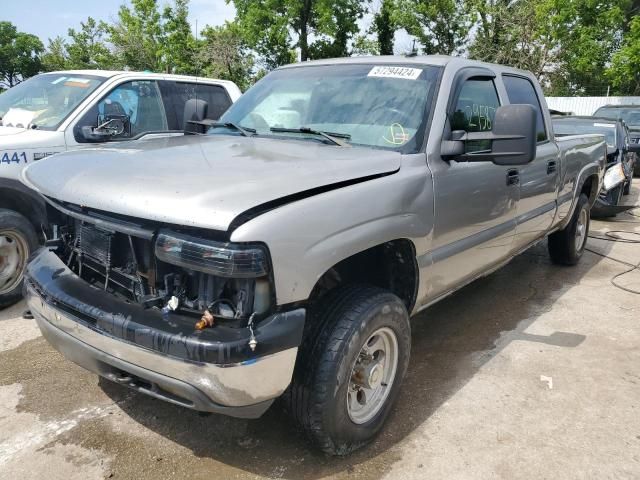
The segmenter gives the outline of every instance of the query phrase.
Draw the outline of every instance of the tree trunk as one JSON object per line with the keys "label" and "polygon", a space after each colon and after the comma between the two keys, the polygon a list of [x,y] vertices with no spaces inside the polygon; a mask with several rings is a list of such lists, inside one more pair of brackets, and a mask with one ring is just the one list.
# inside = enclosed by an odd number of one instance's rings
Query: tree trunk
{"label": "tree trunk", "polygon": [[303,0],[302,10],[300,14],[300,33],[299,44],[301,52],[301,61],[305,61],[309,59],[308,36],[308,28],[311,15],[312,4],[312,0]]}

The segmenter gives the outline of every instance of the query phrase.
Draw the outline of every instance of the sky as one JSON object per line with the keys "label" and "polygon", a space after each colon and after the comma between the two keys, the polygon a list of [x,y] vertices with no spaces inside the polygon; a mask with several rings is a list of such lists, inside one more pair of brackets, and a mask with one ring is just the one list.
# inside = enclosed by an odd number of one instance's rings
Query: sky
{"label": "sky", "polygon": [[[117,11],[122,3],[131,3],[127,0],[22,0],[18,1],[2,0],[3,5],[0,10],[0,20],[10,21],[21,31],[34,34],[41,38],[46,47],[49,38],[54,38],[59,35],[65,37],[69,28],[79,29],[79,24],[89,16],[97,20],[114,21],[117,17]],[[232,20],[235,15],[235,8],[222,0],[190,0],[190,21],[193,27],[197,21],[199,31],[206,25],[221,25],[227,20]],[[412,44],[412,40],[404,31],[396,32],[395,53],[402,53],[410,51]],[[370,26],[370,15],[361,21],[361,29]],[[168,1],[160,0],[160,4],[164,5]]]}
{"label": "sky", "polygon": [[[48,38],[53,38],[59,35],[66,38],[68,28],[79,28],[79,24],[89,16],[99,20],[111,21],[117,19],[117,11],[121,4],[131,2],[120,0],[26,0],[16,1],[2,0],[3,5],[0,10],[0,20],[12,22],[21,31],[34,34],[41,38],[46,46]],[[232,20],[236,12],[232,5],[227,5],[224,0],[190,0],[190,20],[193,26],[197,19],[199,31],[205,24],[218,25],[222,24],[227,20]],[[162,5],[167,2],[160,1]]]}

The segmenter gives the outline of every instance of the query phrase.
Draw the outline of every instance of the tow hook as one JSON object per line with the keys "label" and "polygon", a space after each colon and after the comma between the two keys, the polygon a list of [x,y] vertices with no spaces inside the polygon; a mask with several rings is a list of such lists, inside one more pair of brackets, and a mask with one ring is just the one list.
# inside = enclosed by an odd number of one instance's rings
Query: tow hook
{"label": "tow hook", "polygon": [[213,327],[215,321],[214,317],[208,309],[206,309],[203,313],[203,314],[199,322],[196,323],[195,328],[198,330],[203,330],[208,327]]}

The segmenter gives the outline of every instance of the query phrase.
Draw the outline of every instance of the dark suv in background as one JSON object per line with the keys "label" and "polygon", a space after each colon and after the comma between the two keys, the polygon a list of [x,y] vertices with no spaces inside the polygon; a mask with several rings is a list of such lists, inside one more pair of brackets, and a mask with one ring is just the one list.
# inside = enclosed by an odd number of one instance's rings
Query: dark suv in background
{"label": "dark suv in background", "polygon": [[[623,120],[627,126],[629,130],[630,141],[636,144],[640,144],[640,105],[606,105],[599,108],[592,116]],[[635,176],[640,176],[640,162],[636,161],[634,172]]]}
{"label": "dark suv in background", "polygon": [[640,150],[640,145],[636,143],[631,143],[627,126],[623,120],[585,116],[552,116],[555,136],[559,137],[572,135],[595,134],[604,135],[607,146],[607,162],[604,182],[596,202],[592,209],[592,215],[603,217],[613,216],[629,207],[621,206],[623,196],[630,193],[634,172],[638,167],[637,151]]}

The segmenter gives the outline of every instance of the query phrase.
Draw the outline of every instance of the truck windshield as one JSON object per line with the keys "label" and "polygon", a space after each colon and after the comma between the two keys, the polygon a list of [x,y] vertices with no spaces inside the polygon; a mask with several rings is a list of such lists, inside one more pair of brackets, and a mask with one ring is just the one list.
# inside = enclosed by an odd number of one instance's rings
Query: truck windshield
{"label": "truck windshield", "polygon": [[600,134],[605,136],[606,143],[609,145],[616,146],[616,125],[613,123],[608,123],[588,120],[554,119],[553,124],[555,135],[560,136],[586,134]]}
{"label": "truck windshield", "polygon": [[59,73],[61,74],[42,74],[31,78],[0,94],[0,117],[1,125],[25,128],[36,128],[46,130],[55,130],[77,106],[103,82],[105,78],[89,75]]}
{"label": "truck windshield", "polygon": [[622,119],[627,125],[634,126],[640,125],[640,106],[636,106],[634,107],[625,108],[615,107],[613,108],[609,107],[604,107],[597,110],[594,114],[594,116],[614,119]]}
{"label": "truck windshield", "polygon": [[[220,123],[230,122],[258,135],[283,137],[331,143],[323,134],[339,139],[340,143],[395,150],[408,154],[418,151],[423,141],[427,120],[440,68],[434,66],[418,65],[403,66],[391,65],[340,64],[319,66],[313,65],[282,69],[272,72],[243,95],[220,119]],[[209,134],[239,134],[231,129],[220,126],[211,129]]]}

